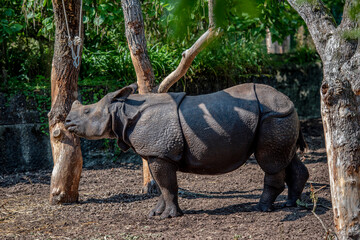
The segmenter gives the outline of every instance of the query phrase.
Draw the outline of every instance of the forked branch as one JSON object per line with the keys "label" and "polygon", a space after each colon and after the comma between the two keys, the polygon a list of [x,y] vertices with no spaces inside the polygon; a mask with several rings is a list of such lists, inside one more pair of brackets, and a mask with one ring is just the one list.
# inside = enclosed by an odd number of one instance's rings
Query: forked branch
{"label": "forked branch", "polygon": [[199,53],[215,39],[221,34],[221,32],[219,28],[209,28],[194,44],[192,47],[186,50],[182,53],[182,58],[177,68],[162,81],[157,91],[159,93],[163,93],[168,91],[168,89],[182,77],[185,75],[192,62]]}
{"label": "forked branch", "polygon": [[317,0],[287,0],[290,5],[295,9],[304,20],[308,28],[314,42],[317,50],[320,56],[324,61],[325,57],[324,54],[325,52],[325,48],[328,41],[334,33],[336,29],[336,23],[333,17],[328,10],[321,1]]}

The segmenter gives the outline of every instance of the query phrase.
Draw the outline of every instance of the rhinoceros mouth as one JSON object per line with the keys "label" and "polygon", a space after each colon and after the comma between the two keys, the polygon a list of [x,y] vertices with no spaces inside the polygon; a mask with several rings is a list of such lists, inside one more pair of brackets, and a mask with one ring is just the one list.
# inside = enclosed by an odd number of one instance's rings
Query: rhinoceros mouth
{"label": "rhinoceros mouth", "polygon": [[76,130],[76,126],[74,125],[75,126],[71,126],[66,129],[70,132],[75,132]]}
{"label": "rhinoceros mouth", "polygon": [[70,132],[75,132],[77,128],[78,127],[74,124],[65,124],[65,128]]}

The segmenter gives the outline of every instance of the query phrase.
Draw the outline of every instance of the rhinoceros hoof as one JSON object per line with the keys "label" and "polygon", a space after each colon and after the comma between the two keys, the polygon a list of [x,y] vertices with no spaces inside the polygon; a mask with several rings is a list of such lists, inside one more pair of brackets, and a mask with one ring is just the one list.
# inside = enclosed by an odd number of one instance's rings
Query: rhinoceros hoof
{"label": "rhinoceros hoof", "polygon": [[170,218],[181,216],[183,215],[183,214],[182,210],[174,205],[173,205],[169,207],[166,207],[162,214],[160,216],[161,219]]}
{"label": "rhinoceros hoof", "polygon": [[295,200],[290,199],[289,201],[289,198],[286,202],[286,203],[283,204],[282,207],[297,207],[297,199]]}
{"label": "rhinoceros hoof", "polygon": [[158,187],[155,181],[153,180],[152,180],[142,188],[142,193],[145,194],[159,194],[160,192]]}
{"label": "rhinoceros hoof", "polygon": [[160,201],[155,208],[151,210],[148,216],[149,218],[160,215],[164,212],[165,208],[165,203],[164,201]]}
{"label": "rhinoceros hoof", "polygon": [[274,210],[274,208],[272,204],[268,205],[270,204],[266,204],[258,203],[257,205],[253,207],[254,212],[255,211],[266,212],[270,212]]}

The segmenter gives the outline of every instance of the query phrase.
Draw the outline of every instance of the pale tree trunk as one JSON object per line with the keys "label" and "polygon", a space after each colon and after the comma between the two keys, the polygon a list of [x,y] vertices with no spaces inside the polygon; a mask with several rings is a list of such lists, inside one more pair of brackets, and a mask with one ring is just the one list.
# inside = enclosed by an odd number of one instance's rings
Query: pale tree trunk
{"label": "pale tree trunk", "polygon": [[[164,93],[185,74],[197,54],[218,36],[221,31],[210,28],[215,24],[213,12],[214,0],[209,0],[209,9],[210,27],[208,31],[201,36],[191,48],[183,52],[182,57],[183,57],[177,69],[164,79],[158,88],[158,89],[153,90],[154,75],[148,55],[147,50],[141,6],[139,0],[122,0],[122,6],[124,14],[126,35],[132,60],[136,72],[138,87],[139,85],[139,94],[143,94],[153,92]],[[151,177],[147,161],[143,158],[143,192],[146,193],[152,192],[156,189],[156,185],[154,181]]]}
{"label": "pale tree trunk", "polygon": [[349,7],[350,0],[345,3],[343,18],[341,24],[337,27],[334,20],[327,10],[320,1],[303,1],[287,0],[301,16],[305,20],[315,44],[317,50],[322,60],[324,76],[320,92],[321,96],[321,112],[323,121],[329,172],[332,201],[334,216],[335,229],[339,239],[360,239],[360,82],[359,78],[360,68],[360,51],[359,40],[348,40],[343,37],[344,31],[353,30],[359,25],[350,19],[347,11]]}
{"label": "pale tree trunk", "polygon": [[288,36],[283,40],[282,44],[279,44],[277,41],[273,42],[270,30],[268,29],[266,29],[266,41],[267,53],[272,54],[281,54],[288,53],[290,50],[290,36]]}
{"label": "pale tree trunk", "polygon": [[[153,87],[154,79],[154,75],[152,67],[148,56],[145,35],[144,30],[144,26],[140,2],[137,0],[121,0],[122,6],[124,14],[125,24],[125,28],[127,40],[130,51],[131,57],[135,70],[137,78],[137,82],[139,90],[139,94],[143,94],[151,92]],[[144,159],[142,159],[143,165],[143,184],[142,193],[150,193],[156,191],[156,186],[154,180],[152,180],[151,175],[149,169],[148,162]]]}
{"label": "pale tree trunk", "polygon": [[[54,19],[56,28],[55,35],[55,42],[51,76],[51,110],[48,115],[50,136],[54,165],[51,178],[50,195],[50,200],[51,204],[76,202],[78,199],[78,189],[82,167],[82,158],[79,138],[70,133],[65,129],[64,124],[65,119],[71,107],[73,101],[77,99],[77,84],[80,67],[74,68],[71,52],[68,43],[67,33],[63,7],[61,0],[53,0]],[[80,0],[64,0],[69,26],[71,37],[78,36],[79,26]]]}

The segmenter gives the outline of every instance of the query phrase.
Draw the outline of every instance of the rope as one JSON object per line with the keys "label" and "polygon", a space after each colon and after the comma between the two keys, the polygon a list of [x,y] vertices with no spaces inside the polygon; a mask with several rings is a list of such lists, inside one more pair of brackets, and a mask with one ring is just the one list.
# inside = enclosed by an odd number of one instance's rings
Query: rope
{"label": "rope", "polygon": [[[70,47],[72,55],[73,60],[73,64],[76,69],[79,66],[80,62],[80,51],[82,40],[80,36],[75,36],[73,42],[71,39],[68,23],[64,0],[62,0],[62,2],[64,13],[66,25],[68,36],[68,46]],[[81,31],[82,13],[82,0],[80,0],[80,11],[79,26],[79,30],[78,34],[81,35]],[[74,45],[76,48],[76,53],[74,50]]]}

